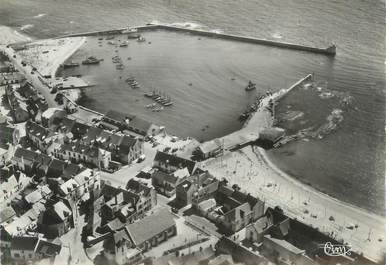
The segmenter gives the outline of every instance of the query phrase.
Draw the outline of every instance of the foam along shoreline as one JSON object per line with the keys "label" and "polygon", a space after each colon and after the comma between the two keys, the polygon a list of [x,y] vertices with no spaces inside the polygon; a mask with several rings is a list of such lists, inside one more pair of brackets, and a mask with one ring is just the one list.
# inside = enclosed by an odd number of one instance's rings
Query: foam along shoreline
{"label": "foam along shoreline", "polygon": [[14,29],[10,27],[0,25],[0,45],[6,45],[19,42],[29,42],[33,40],[32,38],[26,35],[21,33]]}

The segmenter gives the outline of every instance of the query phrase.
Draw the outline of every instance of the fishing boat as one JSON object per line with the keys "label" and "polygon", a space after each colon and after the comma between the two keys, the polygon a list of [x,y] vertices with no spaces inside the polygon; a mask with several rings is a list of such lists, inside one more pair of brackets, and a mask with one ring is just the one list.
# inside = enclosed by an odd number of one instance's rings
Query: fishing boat
{"label": "fishing boat", "polygon": [[65,68],[77,67],[81,64],[74,62],[70,61],[72,62],[66,63],[64,63],[63,66]]}
{"label": "fishing boat", "polygon": [[256,84],[255,84],[250,81],[249,82],[246,88],[245,89],[246,91],[250,91],[256,89]]}
{"label": "fishing boat", "polygon": [[95,64],[99,64],[103,59],[98,59],[95,57],[93,56],[91,56],[82,61],[82,64],[85,65]]}
{"label": "fishing boat", "polygon": [[146,42],[146,39],[144,37],[140,36],[141,37],[138,37],[137,41],[140,42]]}
{"label": "fishing boat", "polygon": [[154,108],[156,105],[156,103],[152,103],[144,106],[147,108]]}
{"label": "fishing boat", "polygon": [[150,98],[152,98],[154,96],[155,92],[156,91],[151,91],[153,92],[148,92],[144,93],[144,96]]}
{"label": "fishing boat", "polygon": [[128,41],[123,41],[125,42],[120,43],[119,47],[128,47],[128,43],[129,45]]}

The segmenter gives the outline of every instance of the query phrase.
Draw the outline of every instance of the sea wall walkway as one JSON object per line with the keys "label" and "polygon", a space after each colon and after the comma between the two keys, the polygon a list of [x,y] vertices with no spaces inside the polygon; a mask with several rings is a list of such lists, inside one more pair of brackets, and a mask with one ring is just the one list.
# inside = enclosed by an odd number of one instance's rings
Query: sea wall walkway
{"label": "sea wall walkway", "polygon": [[[230,40],[238,41],[282,48],[303,51],[327,55],[330,56],[336,56],[336,45],[331,45],[330,47],[324,48],[313,47],[305,45],[296,44],[284,42],[281,42],[248,36],[244,36],[229,34],[215,32],[211,31],[194,29],[178,27],[164,24],[147,24],[149,25],[132,27],[129,29],[134,29],[141,32],[152,30],[165,30],[181,32],[190,33],[202,36],[218,38]],[[115,34],[121,34],[125,32],[128,28],[120,28],[116,29],[100,31],[97,31],[78,33],[66,35],[60,37],[67,37],[90,36],[98,35]]]}

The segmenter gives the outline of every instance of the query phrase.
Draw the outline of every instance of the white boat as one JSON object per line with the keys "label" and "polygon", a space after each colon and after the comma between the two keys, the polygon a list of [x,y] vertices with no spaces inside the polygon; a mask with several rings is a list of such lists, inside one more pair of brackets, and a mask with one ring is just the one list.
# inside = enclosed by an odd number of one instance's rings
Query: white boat
{"label": "white boat", "polygon": [[141,36],[136,40],[139,42],[144,42],[147,40],[143,37]]}

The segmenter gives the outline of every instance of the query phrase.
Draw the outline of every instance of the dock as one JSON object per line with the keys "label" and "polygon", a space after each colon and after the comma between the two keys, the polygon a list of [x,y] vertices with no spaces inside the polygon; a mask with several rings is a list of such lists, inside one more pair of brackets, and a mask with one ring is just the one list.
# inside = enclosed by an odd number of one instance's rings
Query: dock
{"label": "dock", "polygon": [[[169,31],[182,32],[208,37],[237,41],[280,48],[287,49],[295,50],[327,55],[332,57],[336,55],[336,46],[333,44],[326,48],[313,47],[305,45],[269,40],[262,38],[257,38],[249,36],[245,36],[229,34],[221,33],[205,30],[193,29],[185,28],[163,24],[150,24],[142,26],[130,27],[130,29],[137,30],[138,32],[142,32],[154,30],[165,30]],[[107,30],[99,31],[93,31],[89,32],[77,33],[62,36],[59,38],[66,37],[93,36],[106,35],[119,34],[123,34],[128,28],[120,28],[116,29]]]}
{"label": "dock", "polygon": [[55,87],[56,87],[60,90],[73,89],[77,89],[91,87],[95,85],[87,82],[81,78],[73,76],[68,76],[70,77],[62,78],[57,78],[52,82],[52,86]]}

